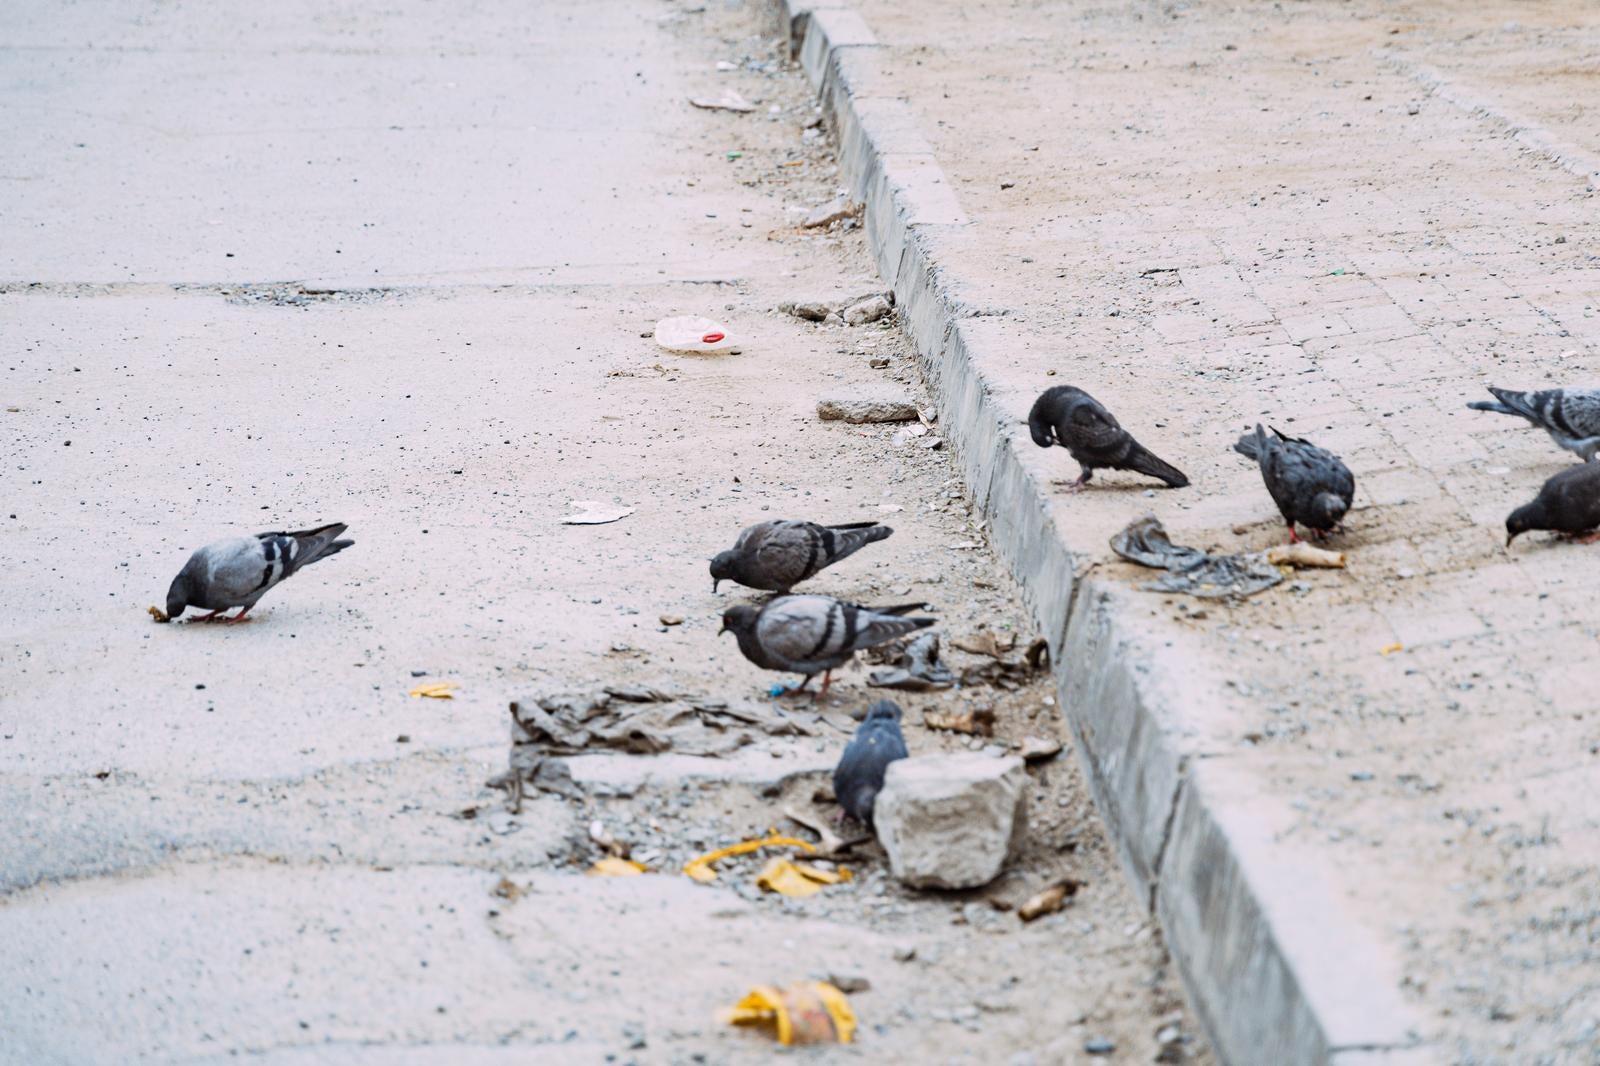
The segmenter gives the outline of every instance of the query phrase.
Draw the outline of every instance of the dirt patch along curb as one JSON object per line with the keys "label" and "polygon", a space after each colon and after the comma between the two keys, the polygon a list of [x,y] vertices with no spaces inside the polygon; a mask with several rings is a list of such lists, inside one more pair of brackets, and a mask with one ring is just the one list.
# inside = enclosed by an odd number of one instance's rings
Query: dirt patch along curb
{"label": "dirt patch along curb", "polygon": [[975,240],[973,228],[906,104],[878,73],[876,38],[859,14],[845,5],[779,4],[795,50],[839,138],[842,180],[864,205],[868,240],[938,400],[940,419],[996,550],[1015,574],[1056,656],[1058,686],[1085,770],[1132,882],[1150,904],[1220,1057],[1231,1063],[1434,1062],[1434,1050],[1419,1045],[1416,1020],[1398,995],[1399,967],[1389,951],[1351,918],[1322,875],[1326,856],[1278,845],[1279,803],[1263,799],[1251,786],[1251,755],[1218,745],[1206,725],[1230,718],[1225,685],[1143,618],[1120,586],[1079,573],[1090,557],[1055,520],[1039,458],[1017,447],[1026,409],[1043,382],[1008,384],[1003,375],[1005,345],[1019,339],[1006,322],[1004,294],[962,275],[962,254]]}

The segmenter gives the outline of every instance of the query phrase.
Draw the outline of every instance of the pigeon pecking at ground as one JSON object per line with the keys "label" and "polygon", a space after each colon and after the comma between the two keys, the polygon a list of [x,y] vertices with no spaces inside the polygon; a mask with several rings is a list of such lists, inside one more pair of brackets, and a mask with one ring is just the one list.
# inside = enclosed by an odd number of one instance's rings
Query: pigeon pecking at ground
{"label": "pigeon pecking at ground", "polygon": [[1258,423],[1253,432],[1244,434],[1234,446],[1234,450],[1257,462],[1268,491],[1288,524],[1291,544],[1298,540],[1295,528],[1297,522],[1322,535],[1336,528],[1352,503],[1355,486],[1354,476],[1336,455],[1305,440],[1288,437],[1273,428],[1271,438]]}
{"label": "pigeon pecking at ground", "polygon": [[1533,501],[1514,510],[1506,519],[1507,548],[1520,533],[1536,530],[1545,530],[1580,538],[1586,543],[1596,539],[1595,529],[1600,528],[1600,464],[1586,463],[1561,471],[1546,481]]}
{"label": "pigeon pecking at ground", "polygon": [[1466,405],[1471,409],[1515,415],[1546,431],[1557,445],[1580,456],[1586,462],[1593,461],[1600,444],[1600,389],[1557,389],[1518,392],[1489,386],[1489,391],[1497,397],[1498,402],[1474,401]]}
{"label": "pigeon pecking at ground", "polygon": [[222,620],[228,623],[239,622],[265,593],[304,567],[351,546],[354,541],[337,539],[348,527],[341,522],[310,530],[289,532],[268,532],[216,541],[195,551],[172,583],[167,594],[166,615],[173,621],[189,606],[212,612],[198,620],[211,621],[230,608],[240,607],[238,615]]}
{"label": "pigeon pecking at ground", "polygon": [[710,563],[714,593],[721,580],[730,580],[754,589],[787,593],[796,584],[813,576],[821,570],[853,554],[866,545],[889,537],[893,531],[890,527],[873,522],[825,526],[801,520],[773,520],[756,524],[741,532],[734,547],[715,556]]}
{"label": "pigeon pecking at ground", "polygon": [[1081,474],[1068,491],[1077,491],[1087,484],[1095,469],[1106,468],[1132,471],[1156,478],[1175,488],[1186,487],[1190,482],[1182,472],[1160,459],[1136,441],[1106,408],[1084,391],[1072,386],[1058,386],[1045,390],[1033,404],[1028,421],[1033,440],[1039,447],[1064,446],[1081,467]]}
{"label": "pigeon pecking at ground", "polygon": [[844,751],[832,777],[835,797],[846,812],[869,829],[873,823],[873,809],[877,795],[882,789],[888,764],[909,756],[900,724],[902,709],[892,701],[880,700],[871,707]]}
{"label": "pigeon pecking at ground", "polygon": [[790,694],[802,691],[816,673],[825,675],[820,695],[825,696],[831,681],[831,671],[847,662],[855,652],[887,641],[937,622],[931,617],[905,617],[909,612],[926,608],[923,602],[871,609],[819,595],[780,596],[761,607],[738,605],[724,612],[721,632],[733,631],[742,654],[760,668],[804,674],[804,679]]}

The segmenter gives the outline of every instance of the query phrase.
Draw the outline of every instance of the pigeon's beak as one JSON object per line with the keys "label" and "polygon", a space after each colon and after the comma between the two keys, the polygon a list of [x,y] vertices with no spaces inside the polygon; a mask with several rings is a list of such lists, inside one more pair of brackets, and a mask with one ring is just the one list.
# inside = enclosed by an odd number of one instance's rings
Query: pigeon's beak
{"label": "pigeon's beak", "polygon": [[721,578],[714,578],[713,585],[713,594],[717,593]]}
{"label": "pigeon's beak", "polygon": [[730,630],[728,626],[725,621],[719,629],[717,635],[720,637],[724,633]]}
{"label": "pigeon's beak", "polygon": [[1508,533],[1506,544],[1507,549],[1511,548],[1512,543],[1517,535],[1516,533]]}

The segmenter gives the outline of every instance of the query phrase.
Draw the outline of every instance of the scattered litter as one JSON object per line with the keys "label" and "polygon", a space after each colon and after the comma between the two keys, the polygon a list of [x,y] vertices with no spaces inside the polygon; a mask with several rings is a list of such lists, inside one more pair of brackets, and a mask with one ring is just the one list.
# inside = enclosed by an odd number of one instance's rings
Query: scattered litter
{"label": "scattered litter", "polygon": [[779,311],[809,321],[822,322],[834,311],[833,307],[827,303],[819,301],[807,301],[803,302],[786,302],[779,305]]}
{"label": "scattered litter", "polygon": [[501,877],[491,889],[491,895],[514,902],[527,893],[525,889],[505,877]]}
{"label": "scattered litter", "polygon": [[897,446],[903,445],[909,440],[926,436],[929,432],[928,427],[919,423],[907,425],[897,431],[892,439],[892,443]]}
{"label": "scattered litter", "polygon": [[887,669],[874,670],[868,675],[867,684],[874,687],[886,687],[909,691],[926,691],[950,688],[955,682],[954,674],[939,660],[939,636],[933,632],[924,632],[909,642],[900,657],[898,666]]}
{"label": "scattered litter", "polygon": [[1084,883],[1068,878],[1058,882],[1033,895],[1018,908],[1019,918],[1024,922],[1028,922],[1063,909],[1067,901],[1076,895]]}
{"label": "scattered litter", "polygon": [[408,696],[415,698],[446,699],[453,699],[455,690],[461,686],[454,682],[435,682],[419,685],[409,690]]}
{"label": "scattered litter", "polygon": [[1287,545],[1275,546],[1267,551],[1266,558],[1271,564],[1315,568],[1344,568],[1346,564],[1344,553],[1321,548],[1300,541]]}
{"label": "scattered litter", "polygon": [[580,500],[571,500],[570,505],[575,511],[561,519],[561,524],[578,525],[595,525],[615,522],[632,514],[637,508],[612,505],[600,501]]}
{"label": "scattered litter", "polygon": [[1083,1046],[1086,1053],[1090,1055],[1099,1056],[1112,1055],[1116,1050],[1116,1043],[1109,1038],[1096,1036],[1086,1039]]}
{"label": "scattered litter", "polygon": [[608,855],[614,857],[626,857],[629,852],[628,846],[618,840],[605,826],[599,819],[591,820],[588,830],[589,839],[598,846]]}
{"label": "scattered litter", "polygon": [[713,99],[700,97],[690,97],[689,102],[695,107],[708,110],[722,110],[743,113],[753,112],[757,106],[735,90],[730,88],[724,90],[721,95]]}
{"label": "scattered litter", "polygon": [[1031,642],[1018,660],[991,654],[989,660],[961,669],[960,684],[966,688],[988,685],[1007,691],[1013,691],[1031,682],[1033,675],[1049,669],[1050,661],[1048,642],[1042,636]]}
{"label": "scattered litter", "polygon": [[815,851],[814,845],[794,837],[781,836],[774,833],[765,838],[748,840],[709,852],[688,861],[683,868],[684,874],[698,883],[705,884],[716,880],[717,874],[710,864],[725,858],[751,853],[767,847],[799,847],[810,853]]}
{"label": "scattered litter", "polygon": [[857,845],[872,839],[869,834],[846,840],[832,830],[824,817],[816,816],[787,805],[783,810],[784,817],[819,835],[819,849],[813,853],[818,858],[827,858],[835,856]]}
{"label": "scattered litter", "polygon": [[785,989],[770,985],[758,986],[722,1015],[726,1024],[758,1026],[770,1030],[782,1046],[830,1043],[851,1043],[856,1026],[856,1020],[845,994],[835,986],[823,981],[797,982]]}
{"label": "scattered litter", "polygon": [[159,607],[153,605],[147,608],[148,614],[153,618],[155,622],[165,624],[171,621],[170,617]]}
{"label": "scattered litter", "polygon": [[849,869],[841,867],[836,871],[825,870],[805,864],[797,863],[789,859],[775,856],[766,863],[757,875],[755,883],[760,889],[793,898],[804,898],[815,894],[829,886],[851,880],[854,876]]}
{"label": "scattered litter", "polygon": [[1404,644],[1397,642],[1385,646],[1380,651],[1380,655],[1387,656],[1404,650]]}
{"label": "scattered litter", "polygon": [[964,712],[946,711],[924,711],[924,724],[930,728],[979,736],[993,736],[997,716],[992,708],[975,708]]}
{"label": "scattered litter", "polygon": [[1116,554],[1141,565],[1170,571],[1167,576],[1142,586],[1144,590],[1168,593],[1187,593],[1200,598],[1248,597],[1281,583],[1284,576],[1260,553],[1214,556],[1193,547],[1174,545],[1158,519],[1148,514],[1135,521],[1111,538],[1110,546]]}
{"label": "scattered litter", "polygon": [[659,689],[606,686],[597,691],[543,695],[511,703],[514,743],[539,745],[550,754],[571,754],[611,748],[634,754],[656,754],[669,750],[698,755],[722,755],[753,742],[757,733],[772,736],[812,736],[812,729],[777,708],[748,704],[732,705],[720,699]]}
{"label": "scattered litter", "polygon": [[1062,743],[1059,739],[1030,736],[1025,738],[1020,746],[1019,753],[1026,763],[1042,762],[1054,758],[1062,749]]}
{"label": "scattered litter", "polygon": [[622,877],[638,876],[649,871],[643,863],[613,856],[608,856],[596,861],[585,873],[589,876]]}
{"label": "scattered litter", "polygon": [[855,994],[870,991],[871,983],[866,977],[855,975],[828,974],[827,981],[842,992],[848,994]]}
{"label": "scattered litter", "polygon": [[658,346],[668,351],[681,354],[720,354],[734,350],[737,346],[725,325],[714,320],[698,316],[674,316],[656,322],[653,337]]}

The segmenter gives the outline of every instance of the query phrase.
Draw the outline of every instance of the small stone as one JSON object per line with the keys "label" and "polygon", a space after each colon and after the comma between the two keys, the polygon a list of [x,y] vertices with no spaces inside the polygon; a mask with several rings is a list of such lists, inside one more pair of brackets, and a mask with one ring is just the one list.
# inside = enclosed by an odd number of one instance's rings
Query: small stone
{"label": "small stone", "polygon": [[843,421],[854,424],[918,421],[917,406],[908,393],[902,390],[884,387],[856,389],[827,394],[818,401],[817,412],[820,419],[827,421]]}
{"label": "small stone", "polygon": [[809,321],[822,322],[833,312],[833,308],[826,302],[818,301],[793,301],[779,304],[779,311]]}
{"label": "small stone", "polygon": [[868,360],[869,368],[878,369],[885,369],[889,367],[890,363],[890,359],[885,356],[874,356]]}
{"label": "small stone", "polygon": [[894,948],[892,953],[894,960],[902,963],[913,961],[917,955],[917,948],[913,945],[905,945]]}
{"label": "small stone", "polygon": [[812,209],[801,223],[802,228],[818,228],[827,226],[854,216],[858,209],[845,197],[839,197],[834,200]]}
{"label": "small stone", "polygon": [[664,626],[674,626],[681,625],[685,619],[681,616],[670,614],[663,614],[659,616],[659,622]]}
{"label": "small stone", "polygon": [[874,295],[863,299],[843,309],[840,313],[846,323],[853,326],[875,322],[887,316],[891,310],[890,302],[882,295]]}
{"label": "small stone", "polygon": [[1116,1042],[1104,1037],[1096,1036],[1086,1039],[1083,1046],[1086,1053],[1092,1055],[1109,1055],[1114,1053],[1116,1049]]}
{"label": "small stone", "polygon": [[1030,736],[1024,739],[1020,747],[1019,753],[1025,762],[1031,763],[1045,761],[1055,757],[1062,749],[1062,744],[1059,739]]}
{"label": "small stone", "polygon": [[896,878],[913,887],[957,889],[977,887],[992,881],[1020,846],[1026,833],[1025,786],[1029,780],[1020,757],[953,753],[902,759],[891,764],[874,809],[876,828]]}

